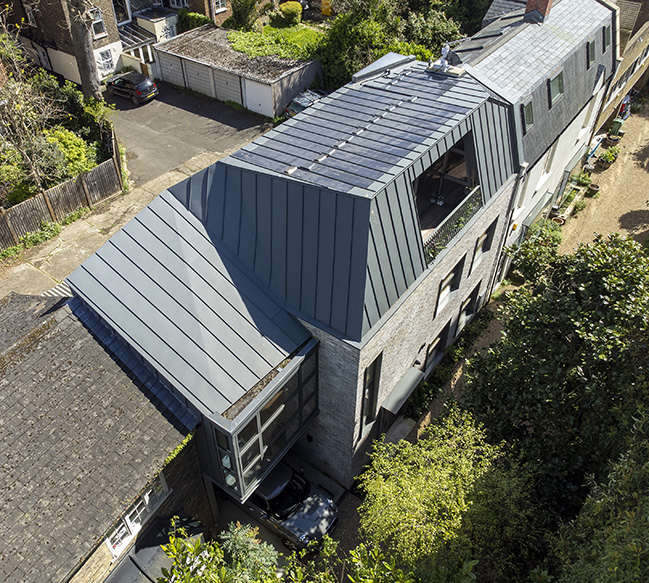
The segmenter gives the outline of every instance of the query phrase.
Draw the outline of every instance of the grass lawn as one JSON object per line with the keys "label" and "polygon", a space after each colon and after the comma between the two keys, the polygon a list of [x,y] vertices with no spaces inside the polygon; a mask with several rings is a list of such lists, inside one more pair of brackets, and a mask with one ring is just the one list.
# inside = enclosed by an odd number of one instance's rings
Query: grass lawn
{"label": "grass lawn", "polygon": [[233,49],[253,57],[258,56],[274,55],[284,58],[302,59],[307,60],[311,58],[315,49],[324,35],[323,31],[302,24],[293,27],[275,28],[269,25],[265,26],[262,33],[256,32],[229,31],[228,37]]}

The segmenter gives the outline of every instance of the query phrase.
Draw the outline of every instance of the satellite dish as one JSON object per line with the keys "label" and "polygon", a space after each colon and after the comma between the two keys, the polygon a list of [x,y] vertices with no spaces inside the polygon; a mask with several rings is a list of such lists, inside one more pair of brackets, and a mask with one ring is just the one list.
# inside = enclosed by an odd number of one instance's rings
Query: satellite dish
{"label": "satellite dish", "polygon": [[446,55],[446,59],[449,65],[454,66],[460,65],[462,63],[461,59],[458,54],[453,51],[449,50]]}

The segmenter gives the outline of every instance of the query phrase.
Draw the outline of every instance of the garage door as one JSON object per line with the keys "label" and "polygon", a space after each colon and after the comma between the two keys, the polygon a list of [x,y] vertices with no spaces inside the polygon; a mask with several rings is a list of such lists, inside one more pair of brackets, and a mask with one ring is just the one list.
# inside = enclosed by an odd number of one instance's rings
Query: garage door
{"label": "garage door", "polygon": [[212,71],[208,66],[190,61],[185,60],[184,63],[187,86],[191,89],[205,95],[212,97],[216,97],[214,90]]}
{"label": "garage door", "polygon": [[221,101],[233,101],[243,106],[242,100],[240,80],[239,76],[231,73],[215,69],[213,69],[213,75],[216,92],[216,97]]}
{"label": "garage door", "polygon": [[161,52],[157,52],[162,79],[165,81],[178,86],[186,86],[183,73],[181,59],[176,56]]}
{"label": "garage door", "polygon": [[249,79],[245,79],[245,100],[244,107],[252,111],[266,116],[271,118],[275,116],[272,89],[271,85],[260,83]]}

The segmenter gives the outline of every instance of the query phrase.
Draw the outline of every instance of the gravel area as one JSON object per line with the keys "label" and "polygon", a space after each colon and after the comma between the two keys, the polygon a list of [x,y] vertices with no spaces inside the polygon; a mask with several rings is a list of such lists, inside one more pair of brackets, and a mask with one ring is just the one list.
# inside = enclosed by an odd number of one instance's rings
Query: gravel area
{"label": "gravel area", "polygon": [[588,206],[576,216],[570,217],[563,229],[563,242],[559,249],[561,253],[570,252],[580,244],[591,242],[596,234],[606,234],[617,232],[630,236],[641,243],[649,234],[649,105],[645,105],[642,111],[631,116],[624,124],[625,137],[620,141],[621,152],[617,160],[606,170],[597,169],[592,173],[593,182],[600,185],[600,198],[584,198]]}

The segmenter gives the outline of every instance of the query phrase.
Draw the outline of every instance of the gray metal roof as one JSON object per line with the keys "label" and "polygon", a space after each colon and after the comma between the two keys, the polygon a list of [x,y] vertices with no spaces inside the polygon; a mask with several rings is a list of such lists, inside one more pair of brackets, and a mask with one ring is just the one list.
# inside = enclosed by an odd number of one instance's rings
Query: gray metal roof
{"label": "gray metal roof", "polygon": [[469,72],[475,71],[480,78],[488,79],[491,87],[498,87],[506,98],[515,102],[530,92],[532,88],[546,81],[569,54],[581,46],[601,28],[603,21],[611,16],[611,10],[596,0],[564,0],[555,3],[542,23],[525,20],[523,11],[508,14],[495,21],[456,49],[462,60],[470,65]]}
{"label": "gray metal roof", "polygon": [[493,0],[486,13],[483,19],[483,28],[501,16],[508,13],[519,10],[526,7],[527,1],[525,0]]}
{"label": "gray metal roof", "polygon": [[[0,515],[0,580],[7,583],[66,581],[71,573],[101,541],[113,523],[160,470],[166,458],[188,434],[154,393],[155,380],[137,377],[59,299],[12,294],[0,300],[0,330],[8,332],[0,346],[0,416],[2,420],[0,485],[3,499],[3,511]],[[27,325],[12,326],[23,320]]]}
{"label": "gray metal roof", "polygon": [[[450,131],[488,99],[487,91],[468,75],[453,77],[428,71],[426,63],[414,61],[376,74],[372,77],[348,84],[232,155],[228,160],[244,162],[261,170],[344,193],[372,197],[409,164]],[[363,76],[363,70],[355,76]]]}
{"label": "gray metal roof", "polygon": [[221,243],[211,239],[201,222],[166,190],[68,278],[69,286],[110,325],[166,379],[205,415],[221,414],[279,365],[311,336],[305,328],[279,306],[248,273],[237,264]]}

